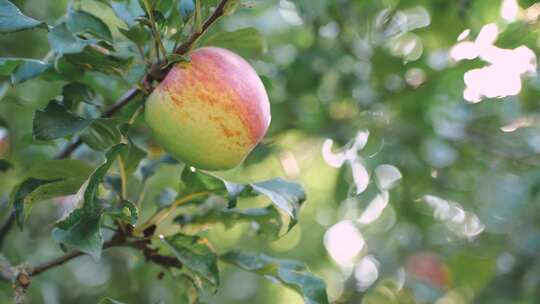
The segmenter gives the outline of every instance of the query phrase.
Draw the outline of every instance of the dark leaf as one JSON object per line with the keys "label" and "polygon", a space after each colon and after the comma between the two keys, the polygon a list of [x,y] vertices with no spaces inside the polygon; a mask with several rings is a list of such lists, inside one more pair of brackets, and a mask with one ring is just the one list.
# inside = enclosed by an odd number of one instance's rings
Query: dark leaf
{"label": "dark leaf", "polygon": [[310,304],[329,304],[324,281],[310,273],[305,265],[296,261],[273,258],[262,254],[256,254],[233,251],[220,257],[225,262],[233,264],[245,270],[256,273],[265,277],[279,282],[285,286],[290,288],[300,293],[303,297],[305,303]]}
{"label": "dark leaf", "polygon": [[120,33],[133,42],[137,45],[142,47],[143,46],[149,41],[151,40],[151,35],[149,30],[140,25],[136,25],[127,29],[119,29]]}
{"label": "dark leaf", "polygon": [[4,159],[0,159],[0,172],[4,172],[12,168],[12,167],[11,163]]}
{"label": "dark leaf", "polygon": [[70,31],[65,23],[61,23],[56,26],[49,32],[48,37],[49,43],[51,48],[58,54],[73,54],[80,53],[88,46],[96,42],[92,40],[85,40],[80,38],[76,36]]}
{"label": "dark leaf", "polygon": [[143,10],[140,5],[138,0],[112,0],[110,4],[117,16],[121,19],[130,27],[134,26],[138,18],[145,15]]}
{"label": "dark leaf", "polygon": [[122,157],[124,164],[124,169],[127,176],[130,176],[137,168],[141,160],[146,157],[146,152],[135,144],[135,143],[128,139],[128,145],[125,151],[126,151]]}
{"label": "dark leaf", "polygon": [[46,24],[24,15],[22,13],[16,6],[9,1],[5,0],[0,0],[0,33],[6,33],[20,31],[33,28],[40,26],[47,28]]}
{"label": "dark leaf", "polygon": [[15,210],[16,217],[17,223],[21,230],[22,230],[25,218],[24,201],[27,195],[29,194],[37,188],[42,185],[52,182],[53,181],[41,180],[42,179],[29,178],[24,181],[13,189],[11,200]]}
{"label": "dark leaf", "polygon": [[25,180],[16,188],[12,199],[16,212],[18,223],[21,228],[25,220],[29,214],[33,203],[56,197],[64,196],[76,193],[91,173],[91,167],[79,160],[64,159],[62,160],[50,160],[39,163],[27,171],[25,175]]}
{"label": "dark leaf", "polygon": [[122,135],[118,128],[118,122],[112,119],[106,119],[103,118],[94,120],[81,134],[81,139],[90,147],[95,150],[105,150],[114,145],[119,143],[122,139]]}
{"label": "dark leaf", "polygon": [[103,243],[103,237],[100,230],[101,218],[101,210],[94,210],[98,212],[89,213],[82,209],[76,209],[68,215],[68,217],[60,222],[58,222],[52,232],[53,239],[59,243],[72,247],[90,255],[97,260],[101,255]]}
{"label": "dark leaf", "polygon": [[107,151],[105,162],[96,169],[90,176],[86,182],[86,187],[84,191],[82,206],[74,211],[65,219],[57,223],[52,233],[54,239],[58,242],[89,254],[96,259],[100,258],[103,244],[103,238],[100,227],[103,208],[102,204],[97,197],[98,188],[110,167],[120,154],[124,152],[126,145],[120,143]]}
{"label": "dark leaf", "polygon": [[116,74],[122,77],[132,64],[132,59],[128,58],[123,58],[106,49],[96,45],[93,45],[85,48],[81,52],[68,54],[63,57],[72,64],[86,70],[92,70],[101,72],[107,74]]}
{"label": "dark leaf", "polygon": [[69,30],[73,33],[77,34],[86,33],[92,34],[94,37],[105,40],[109,42],[113,40],[111,32],[107,25],[99,18],[87,12],[79,10],[73,10],[69,12],[67,20],[67,26]]}
{"label": "dark leaf", "polygon": [[162,239],[168,248],[181,263],[188,269],[215,287],[219,284],[219,273],[217,265],[217,256],[210,248],[206,239],[196,236],[185,235],[179,233]]}
{"label": "dark leaf", "polygon": [[35,139],[42,140],[50,140],[60,138],[71,135],[86,128],[91,122],[91,120],[85,119],[77,116],[56,101],[52,100],[45,109],[36,111],[33,122],[33,134]]}
{"label": "dark leaf", "polygon": [[64,86],[62,90],[63,102],[68,108],[81,102],[93,104],[93,102],[96,96],[94,90],[86,85],[78,82],[73,82]]}

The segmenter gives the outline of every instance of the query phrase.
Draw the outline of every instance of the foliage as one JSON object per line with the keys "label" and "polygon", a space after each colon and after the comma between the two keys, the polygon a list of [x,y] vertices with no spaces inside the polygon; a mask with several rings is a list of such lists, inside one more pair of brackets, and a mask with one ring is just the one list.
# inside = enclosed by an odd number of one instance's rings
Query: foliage
{"label": "foliage", "polygon": [[[537,52],[540,3],[526,0],[428,1],[296,0],[251,1],[185,0],[0,0],[0,203],[4,206],[0,219],[1,268],[0,303],[24,296],[29,303],[353,303],[536,303],[540,297],[539,153]],[[205,172],[172,159],[154,143],[143,120],[145,97],[174,63],[190,61],[189,50],[207,45],[229,48],[250,61],[262,79],[271,99],[272,121],[268,135],[239,168],[224,172]],[[69,260],[55,265],[56,259],[68,256]],[[27,273],[32,284],[23,287]],[[3,229],[13,223],[20,229]]]}

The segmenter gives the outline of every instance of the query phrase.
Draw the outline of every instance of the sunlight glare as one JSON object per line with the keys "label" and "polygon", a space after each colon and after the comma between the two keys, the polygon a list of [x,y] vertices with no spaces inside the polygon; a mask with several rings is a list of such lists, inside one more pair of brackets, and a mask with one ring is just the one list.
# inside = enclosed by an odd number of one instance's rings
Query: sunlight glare
{"label": "sunlight glare", "polygon": [[337,223],[327,230],[324,237],[324,244],[329,254],[335,262],[341,266],[350,266],[354,261],[357,256],[365,246],[365,241],[361,234],[351,221],[345,220]]}

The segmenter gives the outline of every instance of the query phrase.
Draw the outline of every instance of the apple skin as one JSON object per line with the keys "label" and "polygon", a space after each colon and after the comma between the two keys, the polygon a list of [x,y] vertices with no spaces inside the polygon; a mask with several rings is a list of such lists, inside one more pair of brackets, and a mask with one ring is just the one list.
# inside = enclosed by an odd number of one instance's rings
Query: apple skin
{"label": "apple skin", "polygon": [[240,164],[250,152],[265,135],[271,120],[269,100],[264,85],[252,67],[240,56],[226,49],[214,47],[203,47],[192,52],[190,61],[176,64],[169,72],[165,78],[155,89],[146,101],[145,118],[155,140],[164,150],[185,163],[201,169],[214,170],[223,170],[232,168]]}

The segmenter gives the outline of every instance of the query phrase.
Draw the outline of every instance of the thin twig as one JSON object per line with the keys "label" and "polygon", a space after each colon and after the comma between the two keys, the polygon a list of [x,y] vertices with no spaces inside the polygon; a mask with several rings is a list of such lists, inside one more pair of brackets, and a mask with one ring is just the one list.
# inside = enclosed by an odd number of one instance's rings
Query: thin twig
{"label": "thin twig", "polygon": [[[31,276],[35,276],[40,274],[48,270],[61,265],[77,257],[84,255],[85,253],[78,251],[74,251],[49,261],[45,262],[36,266],[29,268],[27,272]],[[104,243],[103,250],[114,247],[124,246],[128,246],[131,244],[122,237],[113,237],[112,239]]]}

